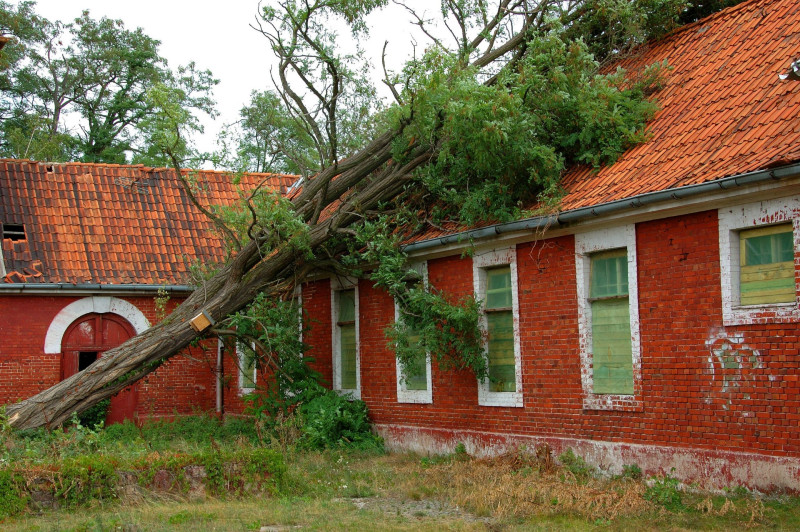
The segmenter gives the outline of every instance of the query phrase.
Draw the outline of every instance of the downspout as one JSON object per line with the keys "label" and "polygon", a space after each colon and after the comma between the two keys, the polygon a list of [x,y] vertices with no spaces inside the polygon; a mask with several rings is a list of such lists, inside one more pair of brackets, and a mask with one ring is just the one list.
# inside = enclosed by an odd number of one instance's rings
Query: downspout
{"label": "downspout", "polygon": [[216,412],[219,418],[222,419],[224,415],[224,400],[223,391],[224,369],[223,361],[224,347],[224,342],[220,339],[218,343],[217,357],[215,375],[216,373]]}

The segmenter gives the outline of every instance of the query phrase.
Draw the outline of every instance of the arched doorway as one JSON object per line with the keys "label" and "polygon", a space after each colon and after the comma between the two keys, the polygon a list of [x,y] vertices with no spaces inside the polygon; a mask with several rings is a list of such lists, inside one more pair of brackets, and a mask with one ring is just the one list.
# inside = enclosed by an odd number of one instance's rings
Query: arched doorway
{"label": "arched doorway", "polygon": [[[118,346],[136,334],[132,325],[122,317],[112,313],[91,313],[82,316],[69,325],[64,334],[61,347],[61,376],[62,380],[86,368],[106,351]],[[106,420],[106,425],[134,418],[138,401],[138,386],[134,384],[113,396]]]}

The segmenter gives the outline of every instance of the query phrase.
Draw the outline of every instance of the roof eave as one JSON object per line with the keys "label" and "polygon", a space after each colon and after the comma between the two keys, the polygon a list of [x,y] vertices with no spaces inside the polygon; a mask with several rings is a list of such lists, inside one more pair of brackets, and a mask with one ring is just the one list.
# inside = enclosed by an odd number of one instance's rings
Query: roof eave
{"label": "roof eave", "polygon": [[703,183],[641,194],[626,198],[605,203],[566,211],[556,214],[523,219],[450,234],[409,244],[403,247],[405,253],[415,253],[452,244],[464,244],[508,233],[523,231],[544,231],[550,228],[598,218],[604,216],[630,211],[661,202],[685,199],[739,187],[784,179],[800,175],[800,163],[795,163],[790,165],[740,174]]}

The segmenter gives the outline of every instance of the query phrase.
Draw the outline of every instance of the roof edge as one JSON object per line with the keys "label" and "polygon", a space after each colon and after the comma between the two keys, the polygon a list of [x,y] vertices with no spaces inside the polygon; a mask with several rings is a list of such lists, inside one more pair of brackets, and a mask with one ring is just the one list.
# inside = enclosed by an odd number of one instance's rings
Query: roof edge
{"label": "roof edge", "polygon": [[470,241],[523,230],[546,230],[556,224],[563,225],[607,215],[635,209],[661,202],[672,200],[678,200],[763,182],[775,181],[794,176],[800,175],[800,163],[795,163],[790,165],[740,174],[703,183],[642,194],[588,207],[583,207],[551,215],[535,217],[478,228],[412,243],[402,247],[406,253],[417,252],[451,244],[462,244]]}
{"label": "roof edge", "polygon": [[162,289],[171,294],[191,294],[195,288],[188,285],[140,284],[101,284],[95,283],[83,284],[61,283],[0,283],[0,294],[6,295],[11,294],[49,294],[74,295],[103,292],[102,293],[129,295],[156,294]]}

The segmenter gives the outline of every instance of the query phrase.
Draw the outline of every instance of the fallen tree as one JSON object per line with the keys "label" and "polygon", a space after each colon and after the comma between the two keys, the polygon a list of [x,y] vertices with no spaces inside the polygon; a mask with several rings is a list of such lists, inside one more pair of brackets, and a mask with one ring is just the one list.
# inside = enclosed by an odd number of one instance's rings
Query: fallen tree
{"label": "fallen tree", "polygon": [[[656,108],[646,97],[659,79],[659,68],[631,79],[620,73],[598,75],[599,66],[582,42],[569,36],[579,32],[580,16],[592,16],[591,2],[502,0],[490,10],[486,2],[445,0],[442,7],[449,23],[446,27],[456,45],[448,48],[420,14],[409,11],[433,44],[400,74],[384,76],[397,102],[377,120],[384,131],[358,150],[343,157],[338,144],[342,100],[354,75],[347,62],[335,53],[335,37],[318,17],[341,16],[360,31],[361,18],[386,1],[318,1],[299,7],[288,0],[262,13],[262,30],[279,59],[277,85],[288,114],[309,133],[321,167],[286,199],[274,198],[275,209],[283,209],[291,221],[283,225],[263,221],[248,202],[252,220],[238,235],[217,215],[206,209],[230,240],[234,250],[231,259],[223,265],[164,320],[101,357],[87,369],[30,398],[6,407],[7,423],[16,428],[53,427],[141,379],[199,338],[188,322],[202,311],[217,322],[244,308],[259,294],[285,301],[311,271],[341,263],[342,256],[353,249],[364,223],[409,208],[431,223],[453,220],[470,224],[485,218],[497,220],[518,216],[522,207],[540,197],[557,198],[559,176],[568,163],[603,164],[612,161],[626,148],[645,139],[644,124]],[[180,176],[181,129],[188,122],[179,105],[170,107],[169,94],[154,92],[164,112],[155,137]],[[678,0],[641,2],[650,9],[686,4]],[[616,52],[636,43],[643,37],[638,33],[624,42],[615,37]]]}

